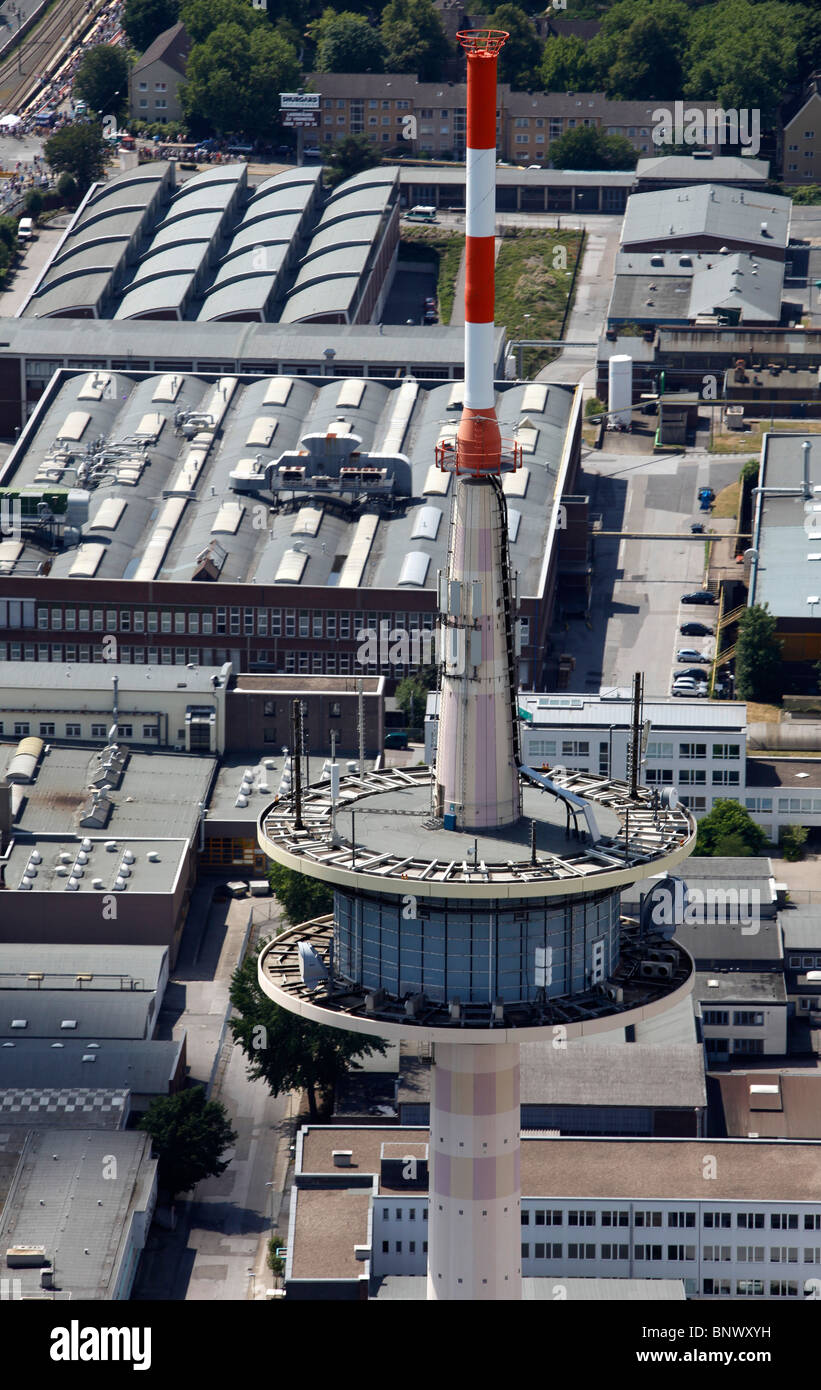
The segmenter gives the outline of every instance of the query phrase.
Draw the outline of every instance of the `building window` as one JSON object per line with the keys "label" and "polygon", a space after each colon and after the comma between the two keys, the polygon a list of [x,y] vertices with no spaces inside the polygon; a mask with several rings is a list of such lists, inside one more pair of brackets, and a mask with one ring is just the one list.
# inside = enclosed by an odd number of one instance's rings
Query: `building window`
{"label": "building window", "polygon": [[49,738],[55,736],[55,724],[52,722],[41,722],[39,726],[39,734],[41,738]]}
{"label": "building window", "polygon": [[27,722],[15,722],[14,727],[14,736],[18,738],[28,737],[30,732],[30,724]]}
{"label": "building window", "polygon": [[723,1010],[704,1009],[703,1014],[703,1021],[706,1026],[729,1026],[729,1011]]}
{"label": "building window", "polygon": [[66,724],[66,738],[77,738],[81,737],[81,725],[76,723]]}
{"label": "building window", "polygon": [[707,1211],[703,1213],[703,1224],[705,1228],[728,1228],[731,1226],[732,1214],[729,1212],[713,1212]]}
{"label": "building window", "polygon": [[679,743],[679,758],[684,759],[706,758],[706,743]]}

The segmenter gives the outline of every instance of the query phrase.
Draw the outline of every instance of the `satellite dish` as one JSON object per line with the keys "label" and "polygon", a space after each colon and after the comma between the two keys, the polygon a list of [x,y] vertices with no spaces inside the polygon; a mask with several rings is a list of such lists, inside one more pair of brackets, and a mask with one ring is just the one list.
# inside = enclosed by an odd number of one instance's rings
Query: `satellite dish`
{"label": "satellite dish", "polygon": [[670,810],[676,810],[680,803],[679,796],[675,787],[667,787],[662,790],[660,798],[661,805]]}
{"label": "satellite dish", "polygon": [[313,989],[328,979],[328,970],[324,962],[314,947],[308,941],[302,940],[298,944],[300,974],[302,982]]}

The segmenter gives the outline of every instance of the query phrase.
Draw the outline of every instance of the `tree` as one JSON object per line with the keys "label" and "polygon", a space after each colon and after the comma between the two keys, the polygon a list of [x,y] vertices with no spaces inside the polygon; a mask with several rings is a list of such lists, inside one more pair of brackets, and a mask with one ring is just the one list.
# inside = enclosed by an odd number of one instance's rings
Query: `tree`
{"label": "tree", "polygon": [[106,146],[103,141],[100,125],[95,123],[78,123],[66,126],[54,133],[47,141],[44,147],[45,159],[55,173],[68,172],[75,179],[80,192],[84,193],[92,182],[102,177],[105,167]]}
{"label": "tree", "polygon": [[319,19],[308,26],[308,32],[317,44],[314,66],[316,71],[329,73],[378,72],[383,70],[384,49],[380,35],[366,17],[349,11],[338,12],[327,8]]}
{"label": "tree", "polygon": [[395,695],[397,703],[404,712],[408,726],[415,729],[421,727],[424,720],[428,693],[428,687],[418,674],[413,676],[406,677],[397,684]]}
{"label": "tree", "polygon": [[359,1058],[375,1054],[384,1055],[385,1043],[379,1039],[307,1021],[276,1004],[260,988],[257,971],[258,952],[249,955],[233,974],[230,990],[230,1000],[239,1017],[231,1019],[230,1025],[235,1042],[239,1044],[249,1062],[248,1074],[251,1079],[264,1079],[274,1097],[292,1090],[304,1090],[307,1095],[311,1120],[318,1118],[318,1098],[329,1097],[335,1084],[356,1065]]}
{"label": "tree", "polygon": [[385,51],[385,67],[387,71],[413,73],[422,81],[435,81],[440,79],[446,61],[452,51],[441,20],[431,0],[390,0],[383,11],[380,29]]}
{"label": "tree", "polygon": [[543,46],[530,19],[524,10],[514,3],[502,3],[488,15],[486,21],[487,27],[508,32],[509,38],[500,52],[498,67],[499,81],[510,83],[514,88],[529,90],[537,86],[539,79],[538,71],[541,59]]}
{"label": "tree", "polygon": [[550,144],[549,155],[552,166],[558,169],[591,170],[626,170],[635,168],[638,156],[629,141],[624,137],[604,134],[599,128],[583,127],[568,131]]}
{"label": "tree", "polygon": [[76,181],[70,173],[64,171],[59,177],[57,181],[57,191],[64,203],[69,206],[73,206],[77,202],[78,194],[78,190]]}
{"label": "tree", "polygon": [[157,36],[175,24],[178,20],[179,0],[126,0],[123,16],[123,25],[130,44],[142,55]]}
{"label": "tree", "polygon": [[328,168],[326,181],[332,187],[366,169],[376,166],[381,162],[379,152],[367,136],[363,134],[345,136],[336,142],[323,146],[323,157],[327,162]]}
{"label": "tree", "polygon": [[102,44],[91,49],[82,60],[74,77],[73,94],[86,102],[90,110],[103,116],[112,115],[118,116],[126,109],[128,97],[128,70],[125,51],[120,47]]}
{"label": "tree", "polygon": [[282,905],[286,917],[293,926],[331,912],[333,906],[333,891],[329,885],[318,879],[304,875],[273,862],[269,866],[268,877],[272,890]]}
{"label": "tree", "polygon": [[248,0],[181,0],[179,16],[193,45],[201,44],[218,28],[225,24],[237,25],[244,33],[249,33],[254,29],[268,24],[264,14],[252,8]]}
{"label": "tree", "polygon": [[179,92],[187,117],[206,121],[220,133],[243,132],[253,138],[270,137],[279,124],[278,93],[298,87],[300,73],[295,48],[268,24],[258,25],[246,33],[236,23],[226,23],[213,30],[206,40],[192,47],[187,64],[186,79]]}
{"label": "tree", "polygon": [[43,208],[43,196],[41,191],[36,188],[32,188],[25,193],[24,202],[24,207],[27,214],[36,222]]}
{"label": "tree", "polygon": [[706,100],[718,108],[760,112],[761,125],[765,126],[774,120],[787,89],[796,79],[801,65],[804,7],[792,5],[781,0],[722,0],[719,4],[704,6],[692,15],[684,68],[686,96]]}
{"label": "tree", "polygon": [[748,607],[743,613],[739,621],[735,663],[736,690],[741,699],[767,702],[779,699],[782,692],[782,666],[781,643],[776,636],[776,619],[765,604]]}
{"label": "tree", "polygon": [[712,811],[698,822],[695,854],[709,856],[723,855],[738,856],[749,856],[759,854],[768,841],[764,830],[753,821],[748,811],[737,802],[729,799],[720,799],[714,803]]}
{"label": "tree", "polygon": [[783,830],[780,845],[783,858],[788,861],[793,862],[800,860],[804,853],[804,848],[809,832],[807,828],[799,825],[790,825]]}
{"label": "tree", "polygon": [[540,71],[541,83],[544,91],[594,91],[599,89],[599,78],[597,66],[591,56],[590,45],[575,35],[550,37],[544,47]]}
{"label": "tree", "polygon": [[590,56],[600,75],[609,98],[644,100],[656,98],[672,99],[671,95],[682,91],[682,66],[686,50],[690,19],[688,8],[678,0],[619,0],[604,16],[601,29],[590,45]]}
{"label": "tree", "polygon": [[153,1100],[137,1126],[151,1135],[155,1153],[159,1160],[158,1178],[160,1185],[172,1195],[189,1190],[204,1177],[221,1175],[228,1166],[228,1161],[221,1158],[223,1151],[236,1142],[237,1135],[231,1127],[222,1103],[207,1101],[202,1085]]}

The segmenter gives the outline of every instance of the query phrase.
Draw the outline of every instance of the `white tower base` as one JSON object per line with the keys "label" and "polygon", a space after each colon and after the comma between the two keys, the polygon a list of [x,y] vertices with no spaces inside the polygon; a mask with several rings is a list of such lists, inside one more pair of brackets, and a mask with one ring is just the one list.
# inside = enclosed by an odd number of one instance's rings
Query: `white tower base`
{"label": "white tower base", "polygon": [[501,1301],[521,1299],[520,1122],[519,1044],[491,1044],[435,1043],[432,1072],[430,1126],[428,1299]]}

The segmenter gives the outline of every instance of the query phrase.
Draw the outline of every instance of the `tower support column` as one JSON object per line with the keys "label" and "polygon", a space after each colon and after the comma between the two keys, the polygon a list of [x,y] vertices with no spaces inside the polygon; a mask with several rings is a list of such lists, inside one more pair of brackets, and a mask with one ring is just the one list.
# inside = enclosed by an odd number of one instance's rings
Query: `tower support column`
{"label": "tower support column", "polygon": [[430,1153],[429,1171],[428,1299],[515,1301],[521,1299],[520,1049],[517,1043],[464,1044],[436,1043],[431,1074]]}

